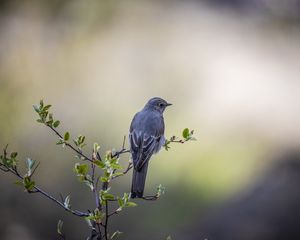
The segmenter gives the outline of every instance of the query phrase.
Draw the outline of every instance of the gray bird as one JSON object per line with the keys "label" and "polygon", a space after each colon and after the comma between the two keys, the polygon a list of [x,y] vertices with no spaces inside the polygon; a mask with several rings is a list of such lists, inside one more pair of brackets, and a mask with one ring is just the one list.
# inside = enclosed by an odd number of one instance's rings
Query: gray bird
{"label": "gray bird", "polygon": [[129,138],[130,142],[130,149],[134,168],[133,171],[131,191],[131,197],[134,198],[136,197],[141,198],[143,197],[145,183],[148,166],[149,161],[152,155],[158,152],[165,143],[164,131],[165,129],[163,113],[166,107],[172,105],[161,98],[155,97],[150,99],[144,107],[140,112],[136,113],[131,123],[130,130]]}

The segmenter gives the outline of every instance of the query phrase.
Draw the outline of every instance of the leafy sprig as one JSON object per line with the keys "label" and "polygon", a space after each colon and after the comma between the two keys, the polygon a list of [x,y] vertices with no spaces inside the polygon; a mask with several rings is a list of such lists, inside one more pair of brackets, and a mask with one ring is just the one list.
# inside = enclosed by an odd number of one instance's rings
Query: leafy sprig
{"label": "leafy sprig", "polygon": [[194,141],[197,139],[194,136],[194,130],[191,130],[191,131],[187,128],[185,128],[182,132],[182,138],[176,137],[177,136],[172,136],[171,138],[166,140],[164,146],[164,147],[167,152],[170,148],[170,144],[173,143],[181,143],[181,144],[185,143],[189,141]]}
{"label": "leafy sprig", "polygon": [[[44,100],[40,100],[39,104],[32,106],[38,115],[37,122],[42,124],[51,129],[58,138],[56,144],[70,149],[75,152],[75,156],[81,162],[75,162],[74,171],[79,181],[87,185],[93,194],[95,201],[95,209],[84,212],[72,209],[70,195],[63,197],[59,200],[37,186],[33,176],[37,169],[40,163],[27,157],[26,162],[26,170],[23,174],[19,171],[18,166],[19,160],[17,159],[18,153],[14,152],[8,153],[7,146],[3,149],[3,153],[0,157],[0,170],[4,172],[9,172],[15,175],[19,179],[15,183],[23,187],[26,192],[31,193],[39,193],[55,203],[62,208],[76,216],[85,218],[91,230],[91,235],[88,239],[113,240],[117,239],[123,232],[117,231],[110,235],[108,231],[109,219],[114,215],[118,214],[126,208],[134,207],[138,205],[132,201],[130,194],[125,192],[120,196],[114,194],[109,184],[116,178],[123,176],[129,172],[133,167],[132,161],[128,159],[128,165],[124,170],[120,163],[121,155],[131,152],[125,148],[125,142],[126,138],[124,137],[122,146],[120,150],[111,150],[107,151],[101,157],[100,150],[100,145],[94,142],[92,151],[90,155],[84,152],[86,145],[86,137],[83,135],[79,135],[71,140],[71,135],[69,131],[62,133],[58,130],[61,123],[60,120],[55,119],[53,115],[50,111],[51,105],[44,104]],[[170,147],[170,143],[183,143],[196,139],[193,137],[194,131],[187,128],[182,131],[182,140],[174,136],[167,140],[164,146],[167,151]],[[152,196],[145,196],[141,199],[148,200],[156,200],[164,193],[165,189],[162,185],[158,185],[156,193]],[[65,239],[62,229],[64,223],[59,219],[57,226],[57,233],[61,239]],[[109,204],[115,202],[115,209],[109,213]]]}

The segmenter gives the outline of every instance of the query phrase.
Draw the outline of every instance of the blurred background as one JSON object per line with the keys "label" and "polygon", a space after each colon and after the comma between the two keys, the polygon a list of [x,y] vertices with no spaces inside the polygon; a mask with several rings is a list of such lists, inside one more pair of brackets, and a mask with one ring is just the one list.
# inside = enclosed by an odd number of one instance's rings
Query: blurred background
{"label": "blurred background", "polygon": [[[102,154],[108,149],[120,147],[134,113],[142,108],[149,97],[160,96],[174,105],[165,112],[166,136],[180,135],[183,128],[188,127],[195,130],[197,141],[182,145],[173,145],[169,152],[162,151],[152,159],[148,173],[146,193],[152,194],[159,182],[166,187],[166,193],[159,201],[153,202],[138,201],[139,207],[126,210],[112,221],[111,231],[118,230],[125,232],[121,239],[165,239],[169,235],[174,239],[250,239],[299,239],[300,168],[299,163],[300,121],[300,0],[258,0],[140,1],[124,0],[120,1],[74,0],[62,1],[8,0],[0,2],[0,143],[1,149],[8,142],[10,150],[18,150],[21,161],[27,157],[42,162],[34,179],[42,188],[56,196],[71,194],[72,205],[80,210],[93,209],[94,203],[87,187],[79,184],[72,170],[77,160],[73,158],[73,153],[56,145],[56,137],[47,129],[35,121],[36,115],[31,106],[41,99],[54,106],[52,112],[62,122],[60,131],[70,131],[72,135],[85,134],[90,150],[94,141],[100,143]],[[15,177],[0,173],[0,239],[7,240],[55,239],[57,220],[62,218],[67,239],[84,239],[90,233],[84,220],[75,218],[41,196],[25,194],[21,188],[14,185]],[[119,180],[112,186],[118,191],[130,191],[131,174]],[[121,161],[124,165],[130,156],[124,156]]]}

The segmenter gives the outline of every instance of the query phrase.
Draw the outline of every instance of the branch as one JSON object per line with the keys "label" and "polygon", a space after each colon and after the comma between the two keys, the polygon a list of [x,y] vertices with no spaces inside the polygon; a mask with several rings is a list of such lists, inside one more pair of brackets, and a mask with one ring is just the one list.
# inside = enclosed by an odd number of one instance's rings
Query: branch
{"label": "branch", "polygon": [[[91,162],[93,162],[91,158],[88,157],[83,153],[77,149],[71,144],[67,142],[65,142],[65,145],[72,149],[74,151],[82,157],[83,157],[83,160],[87,160]],[[47,126],[61,139],[63,139],[63,137],[55,128],[51,126],[46,124],[46,126]]]}
{"label": "branch", "polygon": [[[64,203],[61,202],[43,190],[37,186],[35,186],[33,187],[34,191],[28,191],[28,193],[39,193],[43,195],[47,198],[51,200],[67,211],[73,214],[74,215],[81,217],[85,217],[89,216],[89,213],[83,212],[77,210],[73,210],[65,206]],[[8,171],[5,172],[9,172],[13,174],[19,178],[23,180],[24,180],[24,176],[23,178],[16,169],[7,168]],[[2,171],[2,168],[1,169]]]}
{"label": "branch", "polygon": [[[71,213],[76,216],[86,218],[92,231],[88,239],[107,240],[115,239],[121,233],[117,230],[113,235],[109,236],[109,218],[117,214],[127,207],[135,207],[136,203],[130,201],[131,194],[125,192],[123,198],[110,193],[109,183],[115,178],[126,175],[134,166],[131,160],[128,161],[128,165],[125,170],[121,170],[123,166],[119,165],[120,155],[132,152],[125,147],[126,137],[125,135],[120,150],[107,151],[102,161],[99,151],[100,147],[97,143],[94,143],[93,151],[91,156],[87,155],[83,153],[83,147],[86,146],[85,140],[85,136],[80,135],[71,142],[69,131],[62,135],[57,129],[61,121],[53,119],[53,114],[49,112],[51,105],[45,105],[41,99],[39,106],[35,105],[33,107],[39,116],[38,122],[43,124],[51,129],[59,138],[58,145],[66,146],[75,152],[77,157],[81,160],[86,160],[90,162],[91,167],[89,172],[88,164],[84,164],[76,163],[75,168],[80,181],[85,183],[89,186],[93,193],[92,194],[95,201],[96,208],[92,211],[83,212],[76,210],[71,210],[69,202],[70,198],[68,195],[65,199],[61,196],[61,201],[52,196],[37,186],[31,178],[38,168],[39,162],[34,168],[35,162],[28,158],[27,163],[28,170],[26,175],[21,175],[18,171],[17,166],[18,162],[16,158],[18,152],[12,152],[7,158],[7,145],[4,149],[4,154],[0,156],[0,171],[12,173],[20,179],[17,183],[23,186],[28,193],[39,193],[55,203],[66,211]],[[178,143],[182,144],[191,140],[196,140],[193,136],[194,131],[185,128],[182,133],[182,140],[174,136],[166,140],[164,146],[167,151],[170,148],[169,143]],[[164,193],[164,188],[159,184],[156,194],[152,196],[145,196],[140,199],[144,200],[155,201]],[[109,203],[113,201],[117,201],[119,205],[113,212],[109,213]],[[96,175],[97,167],[103,171],[102,176]],[[102,187],[98,186],[100,179],[102,183]]]}
{"label": "branch", "polygon": [[120,211],[117,210],[119,209],[116,210],[113,212],[107,215],[109,217],[110,217],[119,213]]}
{"label": "branch", "polygon": [[188,141],[189,140],[184,139],[183,141],[183,139],[177,140],[172,140],[171,138],[170,143],[181,143],[182,144]]}
{"label": "branch", "polygon": [[43,195],[49,199],[53,201],[63,208],[67,211],[73,214],[74,215],[81,217],[85,217],[89,216],[89,213],[85,212],[82,212],[77,210],[73,210],[65,206],[62,202],[58,201],[58,200],[47,193],[38,187],[35,186],[34,188],[35,190]]}
{"label": "branch", "polygon": [[194,141],[197,139],[193,136],[194,134],[194,130],[191,130],[191,131],[187,128],[185,128],[182,133],[182,135],[183,139],[179,139],[175,136],[173,136],[169,139],[166,139],[164,144],[163,146],[167,152],[170,147],[169,145],[172,143],[178,143],[183,144],[189,141]]}
{"label": "branch", "polygon": [[123,154],[125,153],[129,153],[130,151],[131,150],[127,149],[124,148],[120,150],[115,152],[116,153],[112,154],[112,158],[117,157],[118,157]]}
{"label": "branch", "polygon": [[[92,176],[93,192],[95,200],[96,206],[97,209],[101,210],[102,208],[99,197],[98,188],[98,186],[99,176],[95,182],[95,165],[92,161],[91,165],[92,169]],[[96,224],[98,231],[97,233],[96,229],[92,229],[92,237],[94,232],[95,233],[96,233],[100,240],[102,239],[102,234],[101,230],[100,225],[99,223],[93,222]],[[93,161],[95,156],[94,152],[93,151]],[[93,239],[93,237],[90,238]]]}
{"label": "branch", "polygon": [[92,169],[92,174],[91,179],[92,177],[93,192],[96,204],[96,206],[100,211],[102,207],[100,203],[98,191],[98,186],[99,176],[95,182],[95,165],[92,161],[91,165]]}
{"label": "branch", "polygon": [[0,163],[0,170],[5,172],[9,172],[9,169],[7,167]]}
{"label": "branch", "polygon": [[129,163],[127,167],[122,173],[121,175],[117,175],[111,178],[112,180],[119,177],[124,175],[128,173],[133,167],[133,165],[131,161],[129,161]]}

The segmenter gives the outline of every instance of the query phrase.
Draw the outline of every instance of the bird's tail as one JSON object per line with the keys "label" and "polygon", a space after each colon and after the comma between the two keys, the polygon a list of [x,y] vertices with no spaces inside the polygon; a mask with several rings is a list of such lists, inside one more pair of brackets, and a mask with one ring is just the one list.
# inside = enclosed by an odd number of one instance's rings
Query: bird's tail
{"label": "bird's tail", "polygon": [[131,197],[134,198],[139,197],[137,198],[142,198],[143,196],[145,184],[147,172],[148,166],[148,162],[146,162],[140,171],[133,169],[132,181],[131,192]]}

